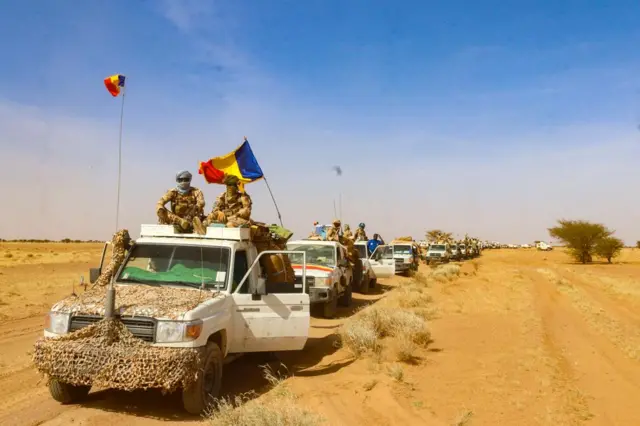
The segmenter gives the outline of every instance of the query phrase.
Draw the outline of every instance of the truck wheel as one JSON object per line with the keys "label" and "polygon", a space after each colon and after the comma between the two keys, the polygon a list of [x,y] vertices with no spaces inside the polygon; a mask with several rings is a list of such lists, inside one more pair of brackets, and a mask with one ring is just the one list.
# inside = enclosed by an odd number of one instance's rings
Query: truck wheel
{"label": "truck wheel", "polygon": [[361,286],[360,291],[361,294],[368,294],[370,290],[371,281],[367,275],[363,277]]}
{"label": "truck wheel", "polygon": [[219,394],[222,380],[223,355],[218,345],[213,342],[209,342],[206,347],[205,357],[202,368],[199,372],[197,380],[187,388],[183,389],[182,394],[183,407],[188,413],[196,415],[202,414]]}
{"label": "truck wheel", "polygon": [[330,301],[326,302],[323,306],[323,317],[329,319],[331,319],[335,317],[337,310],[337,303],[338,299],[335,295]]}
{"label": "truck wheel", "polygon": [[369,289],[369,291],[375,291],[377,288],[377,278],[374,278],[370,280],[368,285]]}
{"label": "truck wheel", "polygon": [[344,292],[337,302],[341,305],[339,306],[347,307],[351,306],[352,301],[353,281],[346,287],[346,288]]}
{"label": "truck wheel", "polygon": [[361,259],[357,259],[354,263],[353,274],[353,287],[352,291],[357,291],[361,292],[362,290],[361,286],[363,285],[363,281],[365,277],[363,277],[363,265]]}
{"label": "truck wheel", "polygon": [[57,379],[51,379],[49,383],[49,390],[53,399],[63,404],[69,404],[81,401],[86,398],[92,386],[77,386],[58,381]]}

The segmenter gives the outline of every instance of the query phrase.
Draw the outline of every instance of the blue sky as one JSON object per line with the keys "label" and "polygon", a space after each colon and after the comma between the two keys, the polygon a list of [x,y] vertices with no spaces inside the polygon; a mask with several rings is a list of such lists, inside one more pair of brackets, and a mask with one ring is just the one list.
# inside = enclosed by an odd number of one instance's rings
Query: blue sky
{"label": "blue sky", "polygon": [[[640,184],[637,170],[640,136],[640,58],[638,54],[640,5],[637,1],[342,1],[124,1],[98,2],[28,0],[4,4],[0,16],[0,149],[0,187],[10,203],[3,202],[0,237],[108,238],[114,229],[119,101],[108,94],[101,81],[113,72],[127,75],[121,220],[135,235],[141,222],[155,222],[154,205],[180,169],[189,168],[211,204],[222,187],[206,184],[197,173],[197,162],[231,151],[246,134],[280,204],[285,224],[302,237],[316,220],[331,221],[334,200],[342,193],[344,221],[353,225],[362,221],[384,236],[411,235],[419,239],[426,229],[439,228],[515,243],[548,238],[546,230],[559,218],[579,218],[606,223],[629,243],[640,238],[637,220],[640,202],[626,191]],[[277,220],[264,183],[247,187],[254,200],[254,219],[270,222]],[[345,172],[339,179],[330,169],[338,163]]]}

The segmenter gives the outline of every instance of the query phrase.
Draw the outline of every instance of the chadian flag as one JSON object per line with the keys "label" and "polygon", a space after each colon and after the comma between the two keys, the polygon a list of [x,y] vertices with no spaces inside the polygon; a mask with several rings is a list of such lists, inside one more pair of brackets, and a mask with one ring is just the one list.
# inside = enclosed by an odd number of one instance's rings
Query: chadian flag
{"label": "chadian flag", "polygon": [[113,97],[117,97],[120,93],[122,87],[123,89],[125,85],[125,75],[116,74],[108,77],[104,79],[104,83],[107,89]]}
{"label": "chadian flag", "polygon": [[207,183],[212,183],[223,184],[226,175],[232,175],[238,177],[241,184],[253,182],[263,178],[263,173],[258,163],[246,138],[244,142],[237,148],[233,151],[225,155],[212,158],[205,162],[200,162],[199,173],[203,175]]}

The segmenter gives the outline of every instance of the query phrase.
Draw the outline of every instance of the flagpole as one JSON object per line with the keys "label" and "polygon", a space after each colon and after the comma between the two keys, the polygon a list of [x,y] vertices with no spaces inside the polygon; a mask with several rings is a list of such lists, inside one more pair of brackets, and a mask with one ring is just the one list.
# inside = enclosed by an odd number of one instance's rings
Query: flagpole
{"label": "flagpole", "polygon": [[284,227],[282,220],[281,214],[277,205],[277,203],[274,196],[269,184],[266,178],[267,177],[263,175],[263,179],[265,183],[273,201],[281,226]]}
{"label": "flagpole", "polygon": [[119,134],[118,155],[118,166],[117,189],[116,216],[116,233],[119,228],[119,213],[120,203],[121,181],[122,152],[122,142],[123,120],[123,116],[125,99],[126,91],[126,85],[124,85],[122,93],[121,111],[120,120]]}

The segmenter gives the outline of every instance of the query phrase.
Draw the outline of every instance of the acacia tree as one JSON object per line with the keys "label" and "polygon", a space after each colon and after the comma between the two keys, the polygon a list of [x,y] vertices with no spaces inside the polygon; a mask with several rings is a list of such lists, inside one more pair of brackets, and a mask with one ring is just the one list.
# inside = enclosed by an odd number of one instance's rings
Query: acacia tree
{"label": "acacia tree", "polygon": [[558,226],[547,229],[552,237],[562,241],[567,247],[571,256],[578,261],[584,264],[592,261],[592,257],[596,252],[596,247],[599,241],[605,238],[610,237],[613,232],[603,225],[581,220],[565,220],[563,219],[558,221]]}
{"label": "acacia tree", "polygon": [[636,243],[636,247],[640,249],[640,241],[637,241]]}
{"label": "acacia tree", "polygon": [[597,243],[595,249],[595,253],[599,256],[607,259],[608,263],[612,263],[612,258],[617,257],[620,253],[624,246],[623,241],[615,237],[610,236],[601,239]]}

